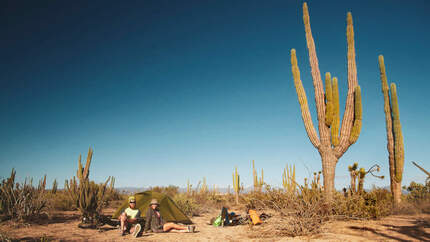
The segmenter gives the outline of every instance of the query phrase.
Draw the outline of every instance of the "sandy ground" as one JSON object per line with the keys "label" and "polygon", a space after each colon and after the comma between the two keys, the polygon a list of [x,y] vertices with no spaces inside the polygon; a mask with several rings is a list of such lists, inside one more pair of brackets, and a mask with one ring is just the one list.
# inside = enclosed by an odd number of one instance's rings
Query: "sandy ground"
{"label": "sandy ground", "polygon": [[[18,226],[10,221],[0,223],[0,233],[9,237],[23,241],[40,241],[41,237],[54,241],[124,241],[128,240],[145,241],[430,241],[430,214],[391,216],[380,220],[362,221],[357,220],[349,221],[336,221],[325,224],[322,228],[322,232],[315,235],[303,237],[280,237],[270,233],[263,236],[262,231],[270,231],[271,225],[275,219],[273,217],[266,220],[262,226],[254,227],[248,225],[244,225],[232,227],[214,227],[207,224],[210,219],[219,213],[216,209],[197,217],[192,218],[197,228],[195,233],[164,233],[158,234],[152,233],[144,234],[136,239],[130,235],[120,236],[118,229],[107,225],[98,230],[77,228],[79,217],[77,212],[61,212],[51,215],[52,219],[48,220],[42,224],[22,225]],[[109,213],[113,211],[109,210],[105,213]]]}

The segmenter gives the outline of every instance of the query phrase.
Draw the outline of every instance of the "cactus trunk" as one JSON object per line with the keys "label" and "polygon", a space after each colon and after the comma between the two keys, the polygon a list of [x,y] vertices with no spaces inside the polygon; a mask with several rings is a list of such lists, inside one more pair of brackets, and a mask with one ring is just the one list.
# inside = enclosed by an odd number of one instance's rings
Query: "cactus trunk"
{"label": "cactus trunk", "polygon": [[334,184],[335,172],[336,164],[338,160],[331,152],[326,152],[321,155],[322,159],[323,180],[324,188],[324,194],[330,198],[333,196],[335,189]]}

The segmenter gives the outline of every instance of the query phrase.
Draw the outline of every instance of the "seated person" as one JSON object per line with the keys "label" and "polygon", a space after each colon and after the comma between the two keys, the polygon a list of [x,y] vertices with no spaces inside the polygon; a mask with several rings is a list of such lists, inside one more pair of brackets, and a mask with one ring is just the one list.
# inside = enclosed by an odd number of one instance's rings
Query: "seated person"
{"label": "seated person", "polygon": [[146,213],[145,220],[145,224],[144,231],[147,232],[151,230],[153,232],[157,233],[164,232],[168,232],[172,230],[176,230],[184,232],[194,232],[195,226],[181,226],[177,224],[169,222],[170,223],[166,223],[162,217],[159,210],[159,204],[157,200],[156,199],[152,199],[148,209]]}
{"label": "seated person", "polygon": [[136,200],[134,196],[130,196],[128,200],[129,200],[129,207],[125,209],[123,213],[119,216],[119,218],[121,225],[120,229],[121,235],[124,235],[127,230],[129,230],[131,234],[136,238],[141,230],[141,225],[138,223],[140,218],[140,213],[139,209],[136,208]]}

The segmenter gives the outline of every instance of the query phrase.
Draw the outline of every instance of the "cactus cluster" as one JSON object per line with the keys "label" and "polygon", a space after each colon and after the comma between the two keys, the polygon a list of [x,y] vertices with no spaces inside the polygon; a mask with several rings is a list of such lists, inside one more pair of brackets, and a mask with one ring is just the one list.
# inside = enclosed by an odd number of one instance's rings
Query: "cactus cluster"
{"label": "cactus cluster", "polygon": [[291,195],[295,194],[296,190],[295,168],[295,165],[289,166],[287,165],[284,169],[282,177],[282,183],[286,193]]}
{"label": "cactus cluster", "polygon": [[45,186],[46,188],[46,175],[40,180],[37,187],[33,186],[33,178],[27,179],[22,183],[15,182],[16,175],[16,171],[12,169],[10,177],[6,179],[2,179],[0,183],[0,213],[5,216],[6,219],[15,218],[22,221],[30,220],[40,215],[42,211],[46,208],[47,200]]}
{"label": "cactus cluster", "polygon": [[394,201],[397,206],[401,202],[401,184],[404,165],[404,150],[403,137],[401,127],[399,110],[396,86],[395,83],[391,83],[389,88],[388,84],[384,60],[384,58],[381,54],[378,58],[379,62],[380,76],[382,87],[382,91],[384,99],[384,108],[386,124],[387,138],[387,147],[389,155],[390,174],[391,190],[393,194]]}
{"label": "cactus cluster", "polygon": [[307,4],[303,3],[303,17],[312,76],[316,102],[319,138],[312,120],[305,91],[301,79],[295,49],[291,49],[291,63],[294,82],[301,110],[303,122],[310,141],[319,152],[322,160],[322,170],[324,178],[324,190],[328,199],[331,199],[335,190],[334,187],[335,169],[338,159],[346,152],[349,147],[357,141],[361,130],[362,122],[362,113],[361,90],[357,80],[357,74],[355,58],[354,33],[351,13],[347,13],[347,38],[348,54],[347,58],[348,66],[348,92],[342,124],[340,124],[339,95],[338,81],[336,77],[332,77],[328,71],[325,75],[325,89],[320,73],[318,59],[316,54],[315,45],[311,30],[309,14]]}
{"label": "cactus cluster", "polygon": [[261,192],[264,184],[264,174],[263,167],[261,170],[261,177],[258,177],[258,174],[255,168],[255,162],[256,161],[252,160],[253,179],[254,192]]}
{"label": "cactus cluster", "polygon": [[65,188],[67,192],[71,198],[75,203],[78,209],[80,210],[83,224],[87,224],[96,225],[99,221],[99,216],[102,208],[105,203],[105,196],[107,189],[107,185],[112,177],[108,178],[105,183],[101,184],[97,184],[89,179],[89,170],[92,158],[93,151],[89,147],[85,168],[82,167],[81,158],[80,154],[78,161],[78,166],[77,175],[78,181],[74,176],[69,183],[66,179],[65,184]]}
{"label": "cactus cluster", "polygon": [[239,204],[239,194],[241,189],[240,180],[240,175],[238,174],[237,167],[235,167],[235,171],[233,173],[233,189],[235,193],[236,203],[237,204]]}

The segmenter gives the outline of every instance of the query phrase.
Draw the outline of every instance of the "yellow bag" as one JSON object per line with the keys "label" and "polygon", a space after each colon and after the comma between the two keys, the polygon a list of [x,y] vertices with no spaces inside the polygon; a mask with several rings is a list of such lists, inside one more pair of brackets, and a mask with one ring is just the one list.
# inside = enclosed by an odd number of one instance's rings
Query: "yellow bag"
{"label": "yellow bag", "polygon": [[256,211],[254,210],[249,210],[249,214],[252,222],[254,225],[257,225],[262,223],[262,221],[259,217]]}

